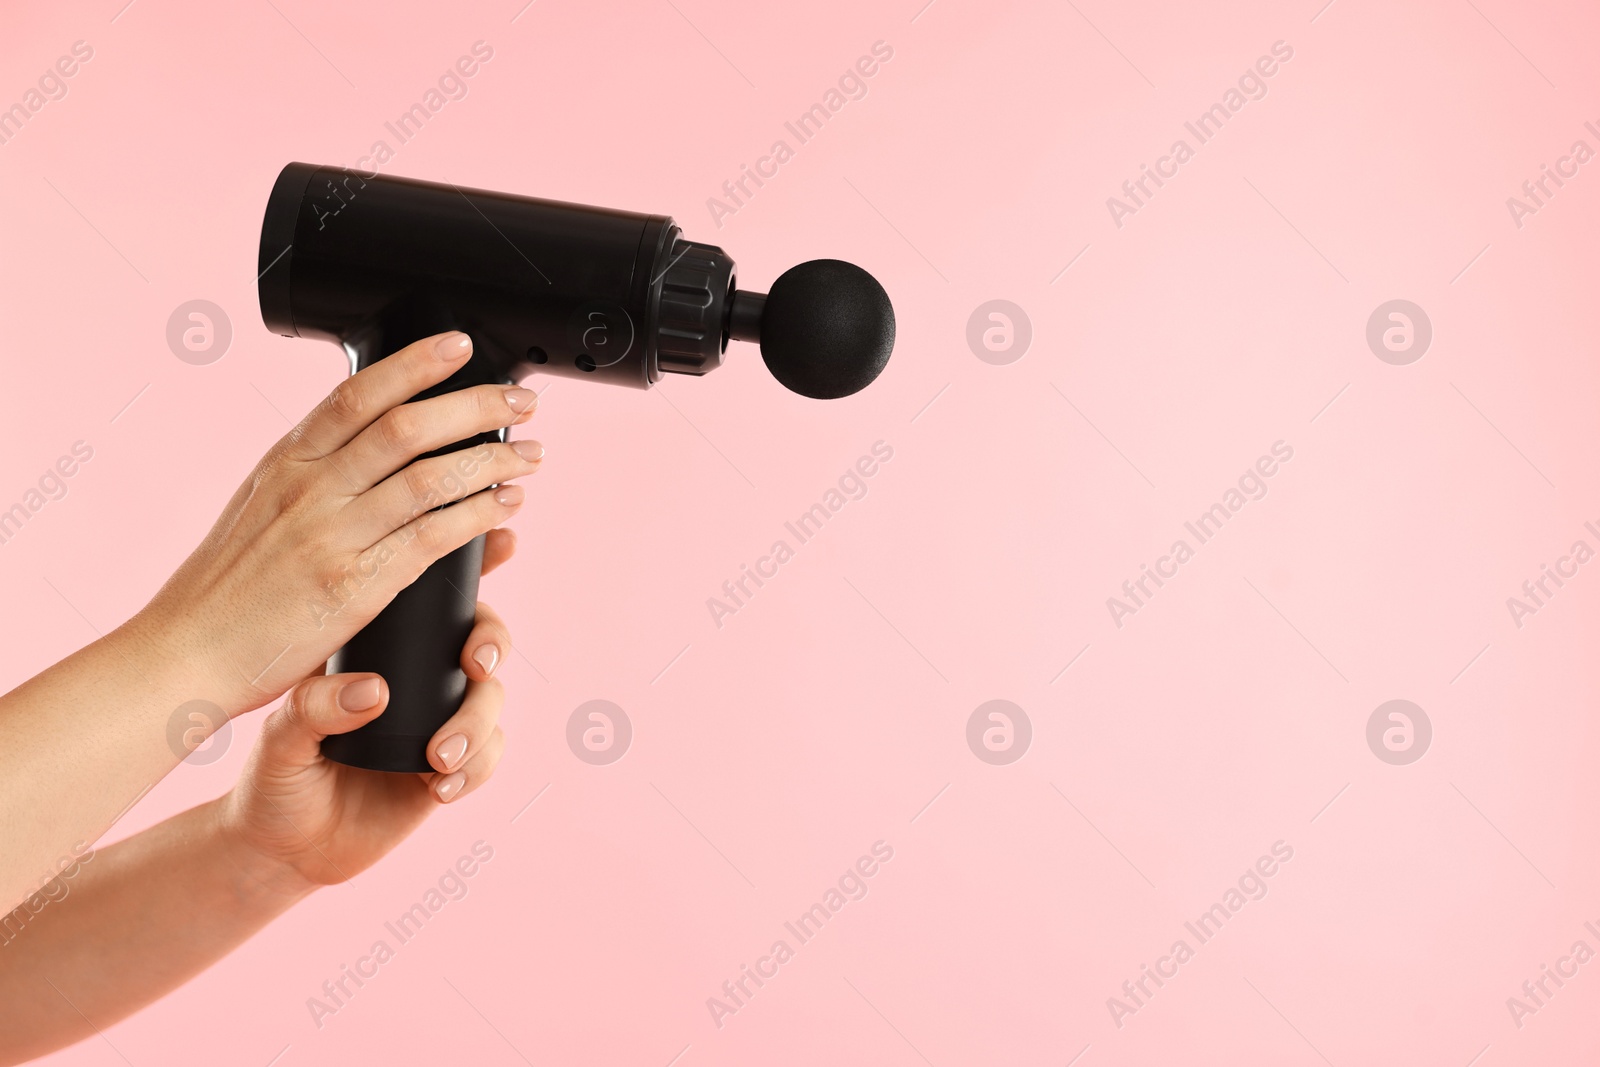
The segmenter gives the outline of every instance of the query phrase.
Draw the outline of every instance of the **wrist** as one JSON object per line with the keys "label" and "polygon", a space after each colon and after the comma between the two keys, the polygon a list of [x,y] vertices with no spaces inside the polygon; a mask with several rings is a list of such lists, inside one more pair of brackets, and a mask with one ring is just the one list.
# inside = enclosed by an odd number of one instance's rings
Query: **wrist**
{"label": "wrist", "polygon": [[173,694],[177,701],[174,708],[191,701],[204,701],[220,709],[229,719],[260,706],[272,696],[258,691],[249,679],[227,666],[212,640],[208,640],[200,627],[189,625],[180,614],[162,610],[153,602],[103,639],[132,663],[137,663],[146,683]]}
{"label": "wrist", "polygon": [[243,833],[233,813],[230,793],[203,805],[209,842],[217,858],[218,869],[226,872],[231,886],[241,903],[274,914],[286,910],[321,887],[309,879],[291,863],[262,851]]}

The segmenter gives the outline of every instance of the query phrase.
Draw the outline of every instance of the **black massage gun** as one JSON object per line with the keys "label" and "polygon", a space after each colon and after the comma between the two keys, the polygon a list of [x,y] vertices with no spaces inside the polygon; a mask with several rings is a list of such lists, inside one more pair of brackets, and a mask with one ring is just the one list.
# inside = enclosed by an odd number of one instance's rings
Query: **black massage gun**
{"label": "black massage gun", "polygon": [[[888,361],[896,329],[887,293],[864,269],[836,260],[807,261],[780,275],[766,295],[735,289],[735,263],[718,247],[687,241],[673,219],[292,162],[279,175],[265,211],[259,255],[259,296],[264,322],[275,333],[339,342],[355,372],[419,339],[450,330],[467,332],[474,344],[471,360],[447,380],[414,399],[485,383],[510,384],[533,371],[647,389],[666,373],[703,375],[721,364],[728,340],[759,342],[764,362],[783,386],[820,400],[850,395],[873,381]],[[393,772],[429,772],[425,745],[462,702],[466,681],[458,660],[473,623],[483,546],[481,537],[436,562],[329,661],[329,672],[370,671],[385,677],[391,694],[387,711],[370,725],[323,741],[324,756],[347,765]],[[434,455],[506,438],[500,430],[457,443]]]}

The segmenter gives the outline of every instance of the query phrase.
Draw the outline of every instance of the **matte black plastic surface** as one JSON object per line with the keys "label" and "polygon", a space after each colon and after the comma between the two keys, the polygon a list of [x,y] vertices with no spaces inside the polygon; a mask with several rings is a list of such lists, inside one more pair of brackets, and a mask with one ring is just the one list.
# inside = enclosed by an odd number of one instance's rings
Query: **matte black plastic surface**
{"label": "matte black plastic surface", "polygon": [[[670,218],[291,162],[279,175],[268,201],[257,262],[263,321],[277,333],[339,342],[358,370],[423,337],[457,328],[471,335],[475,351],[465,367],[422,397],[487,382],[513,382],[533,371],[647,389],[664,372],[699,375],[719,365],[728,339],[760,340],[764,360],[780,382],[796,392],[819,398],[847,396],[874,380],[888,358],[894,337],[894,312],[881,286],[860,268],[830,259],[801,264],[780,277],[769,295],[734,291],[734,265],[718,247],[687,242]],[[473,621],[483,546],[480,538],[434,564],[329,661],[329,671],[374,671],[387,679],[391,700],[384,714],[363,729],[324,741],[326,757],[353,766],[401,772],[428,772],[425,744],[460,706],[467,680],[457,665]],[[502,431],[455,443],[435,455],[505,438]]]}
{"label": "matte black plastic surface", "polygon": [[[339,342],[358,370],[423,337],[451,329],[465,330],[474,341],[474,355],[460,371],[422,397],[487,382],[513,382],[533,370],[646,389],[655,378],[655,317],[664,269],[652,269],[679,232],[668,218],[295,163],[282,170],[266,206],[258,266],[263,321],[277,333]],[[387,771],[429,772],[425,744],[461,704],[467,679],[458,666],[475,610],[483,544],[480,538],[434,564],[329,661],[329,671],[375,671],[387,680],[391,699],[384,714],[364,728],[323,742],[326,757],[349,765]],[[499,431],[456,443],[435,455],[505,438]]]}
{"label": "matte black plastic surface", "polygon": [[[426,756],[426,743],[460,706],[468,680],[458,664],[474,621],[484,542],[482,535],[434,563],[329,660],[329,672],[376,672],[387,681],[390,703],[379,718],[352,733],[327,737],[322,744],[323,755],[337,762],[373,770],[431,772]],[[369,329],[368,344],[359,354],[358,370],[416,340],[460,327],[452,311],[432,301],[420,299],[389,311],[387,318]],[[461,388],[504,380],[490,363],[474,358],[449,378],[413,399],[423,399]],[[504,430],[480,434],[418,458],[457,453],[479,445],[505,440]],[[476,462],[472,455],[462,454],[463,464]]]}
{"label": "matte black plastic surface", "polygon": [[790,390],[815,399],[833,399],[853,394],[872,382],[882,371],[892,351],[895,335],[895,319],[891,302],[880,284],[865,270],[847,262],[827,259],[808,261],[789,269],[774,282],[762,311],[760,337],[762,356],[772,374]]}
{"label": "matte black plastic surface", "polygon": [[324,738],[322,754],[339,763],[376,770],[423,772],[432,770],[426,759],[426,744],[462,702],[467,680],[458,663],[473,624],[484,542],[482,535],[432,565],[415,583],[403,590],[378,617],[329,660],[329,673],[374,671],[384,677],[390,694],[388,707],[378,719],[354,732]]}
{"label": "matte black plastic surface", "polygon": [[263,318],[276,333],[369,346],[372,326],[419,297],[452,309],[474,340],[475,358],[490,361],[508,381],[533,371],[529,350],[537,347],[545,356],[540,372],[645,388],[656,379],[653,309],[662,279],[650,269],[678,231],[672,219],[413,180],[296,163],[284,168],[268,202],[258,265]]}

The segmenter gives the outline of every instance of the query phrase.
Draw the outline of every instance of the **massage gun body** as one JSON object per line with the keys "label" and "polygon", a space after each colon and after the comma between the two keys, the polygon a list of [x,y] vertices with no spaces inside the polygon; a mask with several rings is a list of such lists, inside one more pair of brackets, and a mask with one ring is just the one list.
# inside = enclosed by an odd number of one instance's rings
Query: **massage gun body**
{"label": "massage gun body", "polygon": [[336,341],[344,345],[358,368],[441,326],[465,330],[474,338],[474,361],[509,382],[534,371],[642,388],[657,382],[663,371],[702,374],[718,365],[727,340],[724,309],[733,294],[733,264],[719,248],[686,241],[670,217],[613,210],[384,176],[368,178],[338,169],[291,164],[281,173],[269,203],[260,252],[262,316],[276,333]]}

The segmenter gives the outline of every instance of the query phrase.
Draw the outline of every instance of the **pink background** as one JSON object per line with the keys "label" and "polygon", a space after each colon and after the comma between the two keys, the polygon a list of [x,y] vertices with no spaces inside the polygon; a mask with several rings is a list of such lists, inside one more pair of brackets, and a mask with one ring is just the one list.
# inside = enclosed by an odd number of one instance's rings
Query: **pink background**
{"label": "pink background", "polygon": [[[1505,602],[1600,519],[1592,299],[1600,164],[1590,163],[1519,230],[1505,202],[1600,120],[1592,8],[1489,0],[1180,3],[726,2],[360,4],[98,2],[12,7],[0,51],[0,103],[10,104],[79,39],[95,54],[0,153],[7,388],[0,395],[0,502],[9,507],[78,439],[95,457],[0,553],[9,687],[134,613],[195,544],[256,458],[345,372],[336,348],[269,335],[254,298],[257,231],[272,179],[287,160],[351,165],[479,39],[495,55],[384,169],[386,173],[674,215],[694,239],[722,244],[758,290],[796,261],[837,256],[871,269],[895,300],[899,344],[884,377],[858,397],[822,405],[784,392],[745,345],[710,379],[670,379],[652,395],[553,381],[533,428],[550,453],[520,517],[521,556],[485,584],[520,643],[507,665],[509,751],[496,779],[350,885],[321,892],[185,989],[49,1062],[63,1064],[599,1063],[604,1064],[1019,1063],[1544,1064],[1600,1057],[1600,963],[1591,962],[1519,1029],[1505,1003],[1600,919],[1593,657],[1600,565],[1590,564],[1519,630]],[[1295,456],[1137,615],[1114,626],[1105,602],[1281,439]],[[881,439],[894,459],[721,630],[705,605]],[[1294,58],[1121,229],[1105,204],[1279,40]],[[335,1015],[314,1024],[307,1001],[482,839],[495,857]],[[705,205],[881,39],[894,58],[721,229]],[[880,839],[894,859],[720,1029],[706,1005]],[[1114,1023],[1106,1001],[1156,959],[1277,840],[1294,858],[1136,1014]],[[251,715],[217,763],[181,766],[113,830],[123,836],[230,787],[259,722]],[[582,763],[564,741],[568,715],[592,698],[616,701],[633,722],[632,750],[608,767]],[[1417,702],[1435,730],[1423,759],[1394,767],[1367,748],[1367,717],[1391,698]],[[1400,297],[1426,309],[1433,345],[1407,367],[1380,362],[1364,339],[1372,310]],[[980,361],[965,341],[969,315],[993,298],[1020,304],[1032,322],[1032,347],[1007,366]],[[199,298],[224,307],[235,337],[217,363],[182,363],[164,340],[173,308]],[[994,767],[967,747],[967,717],[991,698],[1017,702],[1034,730],[1023,759]]]}

